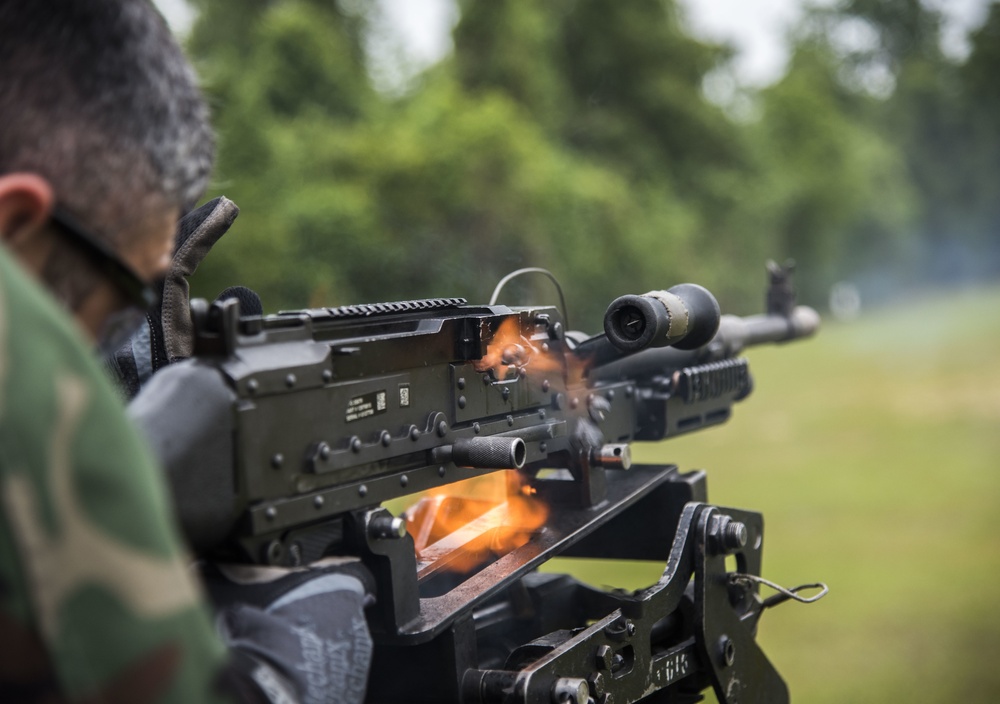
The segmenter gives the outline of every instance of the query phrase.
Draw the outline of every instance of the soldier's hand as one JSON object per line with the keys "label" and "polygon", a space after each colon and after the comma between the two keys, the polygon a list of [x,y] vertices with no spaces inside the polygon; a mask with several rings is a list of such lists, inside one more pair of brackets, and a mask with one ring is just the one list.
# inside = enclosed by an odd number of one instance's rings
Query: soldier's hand
{"label": "soldier's hand", "polygon": [[146,324],[107,360],[107,364],[127,399],[131,399],[155,371],[162,367],[191,356],[193,349],[194,333],[190,310],[190,292],[188,279],[218,240],[228,231],[240,211],[236,204],[224,197],[219,197],[186,214],[178,223],[171,266],[163,282],[159,304],[148,312]]}
{"label": "soldier's hand", "polygon": [[241,668],[272,701],[299,701],[360,704],[364,699],[372,648],[363,609],[373,602],[374,580],[366,568],[357,559],[329,558],[304,568],[286,568],[231,565],[205,565],[202,570],[205,585],[217,609],[217,626],[225,642],[244,659]]}

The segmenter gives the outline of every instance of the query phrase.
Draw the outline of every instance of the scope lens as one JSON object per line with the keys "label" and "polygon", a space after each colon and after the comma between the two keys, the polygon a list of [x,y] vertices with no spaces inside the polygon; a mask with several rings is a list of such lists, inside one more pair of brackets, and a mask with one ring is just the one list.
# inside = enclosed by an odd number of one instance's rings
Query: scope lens
{"label": "scope lens", "polygon": [[617,330],[622,337],[629,340],[638,340],[642,335],[646,326],[646,320],[641,311],[636,306],[623,306],[617,313],[615,323]]}

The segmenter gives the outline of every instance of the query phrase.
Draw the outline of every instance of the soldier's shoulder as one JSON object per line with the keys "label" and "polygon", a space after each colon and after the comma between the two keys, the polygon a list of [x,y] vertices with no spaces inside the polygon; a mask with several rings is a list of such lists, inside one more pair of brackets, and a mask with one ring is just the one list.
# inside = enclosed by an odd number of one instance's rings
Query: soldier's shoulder
{"label": "soldier's shoulder", "polygon": [[61,692],[83,697],[101,692],[100,701],[117,701],[110,690],[124,682],[125,701],[140,701],[132,685],[147,686],[150,694],[169,691],[168,701],[204,700],[224,654],[193,579],[188,572],[163,481],[98,362],[71,321],[50,296],[20,268],[7,252],[0,251],[0,588],[0,613],[19,626],[6,634],[22,633],[42,644]]}

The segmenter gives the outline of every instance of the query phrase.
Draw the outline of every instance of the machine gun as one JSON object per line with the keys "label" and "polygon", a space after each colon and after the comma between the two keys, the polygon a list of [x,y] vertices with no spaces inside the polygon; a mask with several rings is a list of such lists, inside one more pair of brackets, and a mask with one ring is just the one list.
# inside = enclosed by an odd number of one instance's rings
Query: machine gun
{"label": "machine gun", "polygon": [[[787,703],[787,688],[754,639],[763,608],[787,597],[759,598],[763,521],[759,513],[708,505],[704,471],[680,473],[675,465],[632,465],[629,442],[661,440],[722,423],[753,386],[743,347],[811,336],[820,322],[814,310],[795,306],[788,270],[772,264],[767,314],[750,317],[722,316],[710,292],[693,284],[615,300],[606,312],[603,335],[589,337],[566,330],[564,307],[475,305],[453,298],[316,309],[240,318],[237,301],[193,304],[197,350],[184,383],[197,384],[202,402],[161,435],[175,439],[160,448],[177,495],[183,529],[198,552],[218,558],[270,565],[298,565],[337,554],[358,556],[377,578],[377,602],[368,615],[375,646],[368,697],[371,702],[624,704],[630,702],[696,702],[710,685],[721,703]],[[665,569],[656,584],[634,593],[601,591],[565,575],[540,573],[537,567],[554,556],[660,561]],[[509,499],[491,504],[439,496],[423,501],[404,518],[392,514],[382,503],[501,470],[515,470]],[[530,525],[511,510],[520,501],[542,509],[544,521]],[[457,528],[440,520],[450,514],[462,516]],[[736,571],[727,571],[726,557],[735,556]]]}

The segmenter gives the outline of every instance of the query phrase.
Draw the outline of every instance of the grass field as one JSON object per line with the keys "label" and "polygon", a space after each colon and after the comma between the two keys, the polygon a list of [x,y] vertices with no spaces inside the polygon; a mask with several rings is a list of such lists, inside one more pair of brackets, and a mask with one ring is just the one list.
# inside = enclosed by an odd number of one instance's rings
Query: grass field
{"label": "grass field", "polygon": [[[766,521],[764,576],[788,586],[820,580],[829,584],[832,593],[815,605],[786,604],[764,615],[758,639],[791,688],[793,701],[806,704],[887,702],[1000,703],[1000,574],[1000,288],[920,297],[903,306],[873,312],[852,323],[828,323],[816,339],[794,345],[753,349],[749,354],[757,387],[726,426],[656,445],[635,446],[637,462],[675,462],[683,468],[708,470],[710,502],[762,511]],[[643,587],[659,570],[648,566],[619,565],[614,586]],[[607,583],[610,568],[574,564],[577,573],[596,584]]]}

